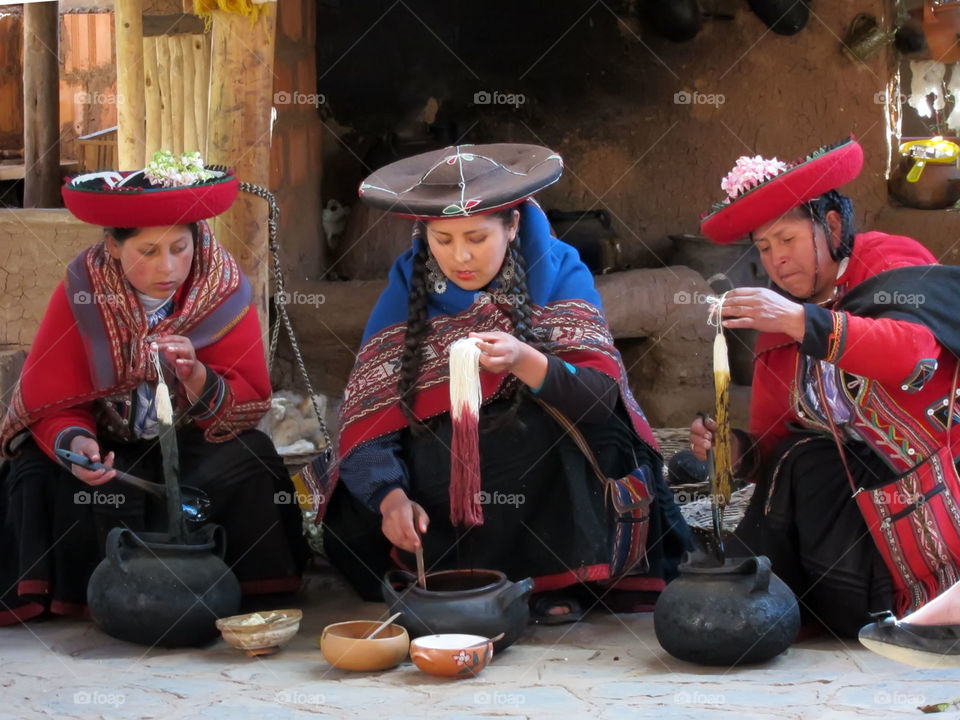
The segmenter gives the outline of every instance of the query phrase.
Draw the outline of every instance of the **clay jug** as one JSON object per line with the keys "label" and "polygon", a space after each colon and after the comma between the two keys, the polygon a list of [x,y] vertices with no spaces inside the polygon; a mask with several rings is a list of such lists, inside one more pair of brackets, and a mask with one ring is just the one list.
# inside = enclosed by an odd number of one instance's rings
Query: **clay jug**
{"label": "clay jug", "polygon": [[431,573],[426,576],[426,589],[419,587],[414,574],[400,570],[390,570],[383,579],[383,595],[392,612],[404,612],[398,622],[404,626],[413,638],[425,635],[449,633],[471,634],[491,638],[503,633],[503,637],[495,642],[495,651],[500,652],[514,642],[523,632],[529,620],[528,598],[533,588],[533,580],[529,578],[513,583],[500,571],[475,569],[471,570],[455,570]]}
{"label": "clay jug", "polygon": [[106,542],[106,557],[93,572],[88,585],[87,602],[94,622],[107,634],[122,640],[152,646],[172,647],[197,646],[209,642],[220,634],[214,623],[218,618],[236,614],[240,604],[240,588],[237,579],[223,560],[225,548],[225,533],[221,525],[208,524],[188,535],[185,543],[171,543],[169,535],[162,533],[134,532],[128,528],[116,527],[109,532]]}
{"label": "clay jug", "polygon": [[712,556],[698,553],[686,556],[679,569],[679,577],[667,585],[657,601],[654,612],[654,626],[657,639],[666,651],[679,659],[705,665],[732,666],[766,661],[785,651],[795,638],[800,627],[799,607],[793,593],[785,583],[772,573],[769,559],[764,556],[728,559],[720,566]]}

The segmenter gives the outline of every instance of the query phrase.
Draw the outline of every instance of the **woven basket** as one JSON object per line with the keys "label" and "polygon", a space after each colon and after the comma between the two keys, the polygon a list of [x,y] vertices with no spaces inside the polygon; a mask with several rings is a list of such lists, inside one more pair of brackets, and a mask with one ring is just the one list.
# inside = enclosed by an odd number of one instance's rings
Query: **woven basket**
{"label": "woven basket", "polygon": [[[708,487],[704,486],[684,486],[672,488],[682,514],[688,525],[711,531],[713,527],[712,505]],[[730,502],[725,509],[721,524],[723,530],[732,532],[742,520],[753,494],[755,485],[751,483],[740,489],[732,492]]]}

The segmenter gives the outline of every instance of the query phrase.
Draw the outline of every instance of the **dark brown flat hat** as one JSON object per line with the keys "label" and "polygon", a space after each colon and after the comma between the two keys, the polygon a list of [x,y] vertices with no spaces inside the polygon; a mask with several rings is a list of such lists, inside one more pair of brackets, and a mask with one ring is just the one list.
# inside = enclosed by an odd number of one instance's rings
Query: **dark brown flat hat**
{"label": "dark brown flat hat", "polygon": [[415,219],[438,219],[487,213],[515,205],[558,180],[563,171],[563,161],[559,154],[545,147],[524,144],[500,143],[476,145],[459,145],[424,153],[392,163],[376,171],[360,184],[359,193],[362,200],[375,207]]}

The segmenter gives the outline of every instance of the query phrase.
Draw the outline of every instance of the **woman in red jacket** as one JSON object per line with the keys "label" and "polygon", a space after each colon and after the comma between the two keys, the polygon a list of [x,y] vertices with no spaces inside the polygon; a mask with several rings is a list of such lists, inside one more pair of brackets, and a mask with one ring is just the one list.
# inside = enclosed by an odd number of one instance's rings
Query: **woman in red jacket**
{"label": "woman in red jacket", "polygon": [[[960,288],[955,268],[940,267],[931,253],[911,238],[874,232],[854,234],[851,202],[835,189],[856,177],[862,166],[862,148],[851,138],[793,164],[744,156],[722,184],[730,197],[703,220],[702,232],[719,244],[750,235],[776,288],[741,288],[727,293],[723,305],[724,327],[758,329],[749,433],[733,432],[733,452],[742,462],[741,474],[758,481],[751,505],[735,535],[749,553],[769,555],[776,572],[791,586],[808,615],[840,634],[855,635],[872,613],[894,607],[899,615],[919,607],[957,581],[960,550],[960,495],[950,439],[952,427],[960,418],[950,399],[957,395],[956,372],[960,340],[952,314]],[[702,459],[711,445],[714,425],[695,421],[690,431],[694,453]]]}
{"label": "woman in red jacket", "polygon": [[[44,613],[85,615],[87,579],[103,556],[106,532],[119,525],[147,531],[165,527],[163,504],[114,478],[116,469],[162,482],[157,411],[158,377],[151,354],[158,355],[173,400],[182,482],[204,491],[210,498],[210,520],[226,528],[226,558],[246,593],[296,591],[306,555],[298,505],[274,501],[292,496],[293,485],[269,438],[253,428],[269,407],[271,390],[251,287],[232,257],[215,239],[204,219],[225,211],[237,196],[238,184],[232,173],[196,170],[212,177],[188,177],[186,186],[160,187],[161,176],[96,173],[78,178],[64,188],[65,205],[81,220],[106,227],[103,241],[82,252],[68,266],[66,277],[55,289],[0,427],[0,450],[8,460],[0,470],[0,625],[16,623]],[[106,467],[94,471],[59,460],[57,450],[70,450]]]}

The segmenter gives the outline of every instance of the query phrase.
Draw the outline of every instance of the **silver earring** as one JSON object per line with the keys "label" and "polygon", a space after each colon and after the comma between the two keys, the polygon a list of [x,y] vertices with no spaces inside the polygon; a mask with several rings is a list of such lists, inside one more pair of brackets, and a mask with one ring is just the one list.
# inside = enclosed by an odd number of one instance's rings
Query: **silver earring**
{"label": "silver earring", "polygon": [[516,273],[516,266],[512,251],[508,247],[500,273],[501,279],[506,283],[512,281]]}
{"label": "silver earring", "polygon": [[428,255],[426,265],[428,272],[428,282],[434,294],[444,294],[447,288],[447,279],[439,267],[438,263],[432,255]]}

